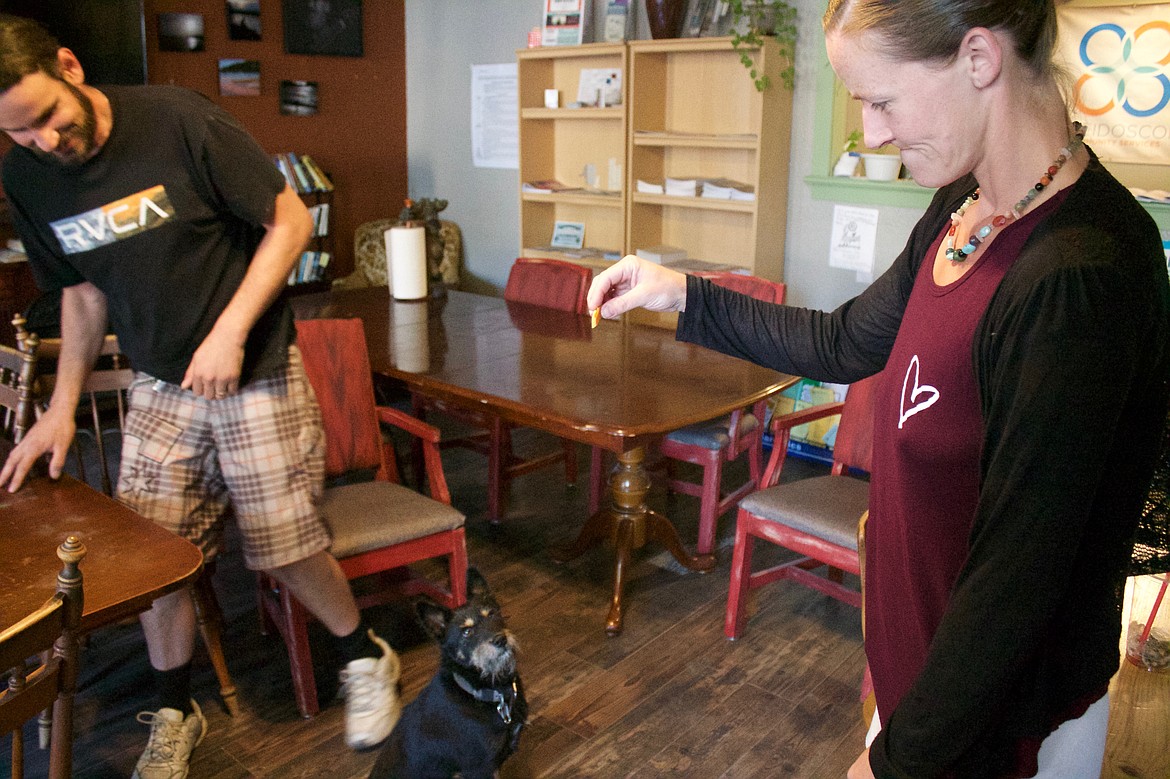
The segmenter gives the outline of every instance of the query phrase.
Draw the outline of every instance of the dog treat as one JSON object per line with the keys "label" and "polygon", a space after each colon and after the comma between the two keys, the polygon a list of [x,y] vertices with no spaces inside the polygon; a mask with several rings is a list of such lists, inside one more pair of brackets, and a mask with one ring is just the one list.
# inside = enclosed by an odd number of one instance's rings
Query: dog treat
{"label": "dog treat", "polygon": [[591,327],[596,328],[599,324],[601,320],[601,316],[599,308],[591,310]]}

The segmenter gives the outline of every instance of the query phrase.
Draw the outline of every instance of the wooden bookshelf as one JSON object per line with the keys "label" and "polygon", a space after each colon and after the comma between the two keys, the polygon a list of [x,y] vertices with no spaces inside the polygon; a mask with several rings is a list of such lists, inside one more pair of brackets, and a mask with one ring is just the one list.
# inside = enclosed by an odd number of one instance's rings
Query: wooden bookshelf
{"label": "wooden bookshelf", "polygon": [[[784,64],[772,39],[754,52],[757,68],[771,77],[772,87],[759,93],[728,38],[699,38],[527,49],[517,51],[520,129],[520,253],[525,256],[555,257],[601,268],[641,247],[663,244],[684,248],[690,258],[745,268],[755,275],[782,281],[792,95],[778,76]],[[725,200],[638,192],[638,180],[662,184],[666,178],[732,179],[753,189],[755,200]],[[623,75],[622,103],[616,106],[564,108],[576,96],[581,72],[588,68],[620,68]],[[585,223],[586,252],[562,251],[548,246],[556,220]],[[548,193],[524,192],[522,183],[553,179],[576,190]],[[587,164],[593,164],[608,195],[588,190],[581,176]],[[624,174],[620,187],[606,182],[609,159],[620,159]],[[558,90],[562,107],[545,107],[546,89]]]}
{"label": "wooden bookshelf", "polygon": [[[520,255],[567,259],[585,264],[605,264],[600,256],[582,257],[579,251],[562,252],[549,246],[557,220],[585,223],[585,247],[599,253],[607,251],[620,255],[625,249],[625,211],[624,174],[626,159],[627,96],[627,47],[623,44],[586,44],[578,46],[542,47],[517,51],[519,104],[520,183],[554,179],[576,189],[553,193],[520,192]],[[583,69],[616,70],[622,77],[621,104],[604,107],[569,107],[576,99]],[[589,189],[582,173],[587,165],[593,165],[598,175],[598,191]],[[611,183],[608,176],[610,159],[622,166],[622,179]],[[550,88],[559,93],[559,107],[545,107],[545,93]]]}
{"label": "wooden bookshelf", "polygon": [[[757,90],[728,38],[635,40],[628,43],[630,64],[630,112],[628,142],[628,178],[627,239],[629,251],[660,244],[684,248],[690,258],[743,267],[754,275],[782,281],[792,95],[779,78],[783,63],[774,40],[766,39],[763,47],[754,51],[757,69],[769,75],[772,85],[763,92]],[[756,192],[754,201],[727,200],[637,192],[638,180],[661,184],[667,177],[679,179],[727,178],[749,185]]]}

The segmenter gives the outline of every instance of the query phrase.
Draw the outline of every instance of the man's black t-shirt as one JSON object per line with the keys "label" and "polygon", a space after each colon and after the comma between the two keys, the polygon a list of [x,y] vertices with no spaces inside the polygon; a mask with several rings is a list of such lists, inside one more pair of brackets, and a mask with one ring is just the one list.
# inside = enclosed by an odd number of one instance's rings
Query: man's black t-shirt
{"label": "man's black t-shirt", "polygon": [[[234,118],[197,93],[171,86],[105,87],[114,117],[111,135],[95,157],[78,166],[65,166],[15,146],[3,160],[3,185],[39,287],[50,291],[89,281],[107,296],[110,325],[134,368],[171,383],[180,383],[193,355],[241,283],[285,182],[267,155]],[[290,309],[281,299],[260,317],[247,339],[241,383],[283,367],[294,332]]]}

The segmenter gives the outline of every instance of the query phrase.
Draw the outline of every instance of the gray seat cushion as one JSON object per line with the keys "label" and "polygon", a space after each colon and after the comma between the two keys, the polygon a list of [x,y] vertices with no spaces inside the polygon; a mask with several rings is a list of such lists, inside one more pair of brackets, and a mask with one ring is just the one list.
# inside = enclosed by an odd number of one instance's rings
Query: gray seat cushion
{"label": "gray seat cushion", "polygon": [[857,531],[860,518],[868,507],[868,482],[847,476],[820,476],[800,480],[757,491],[742,500],[739,506],[753,514],[767,520],[783,524],[836,545],[855,550],[857,546]]}
{"label": "gray seat cushion", "polygon": [[400,485],[388,482],[371,481],[326,489],[320,508],[321,515],[333,533],[332,553],[338,559],[464,526],[465,515],[452,507]]}
{"label": "gray seat cushion", "polygon": [[[665,438],[682,444],[691,445],[713,450],[723,449],[729,445],[730,439],[728,431],[730,424],[730,415],[721,418],[681,428],[668,434]],[[741,435],[753,431],[758,425],[758,421],[753,414],[744,414],[740,421],[739,431]]]}

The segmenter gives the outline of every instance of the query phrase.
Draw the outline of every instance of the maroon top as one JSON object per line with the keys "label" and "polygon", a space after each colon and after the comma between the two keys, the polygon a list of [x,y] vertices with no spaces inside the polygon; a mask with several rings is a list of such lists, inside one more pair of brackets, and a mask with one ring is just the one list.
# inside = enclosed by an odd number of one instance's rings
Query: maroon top
{"label": "maroon top", "polygon": [[1036,224],[1063,200],[1064,191],[1005,227],[960,279],[943,287],[933,282],[933,262],[946,230],[936,239],[918,273],[894,347],[880,380],[875,400],[873,468],[866,539],[866,653],[873,677],[878,709],[885,722],[919,674],[966,556],[980,488],[981,409],[971,356],[973,333],[991,298]]}

